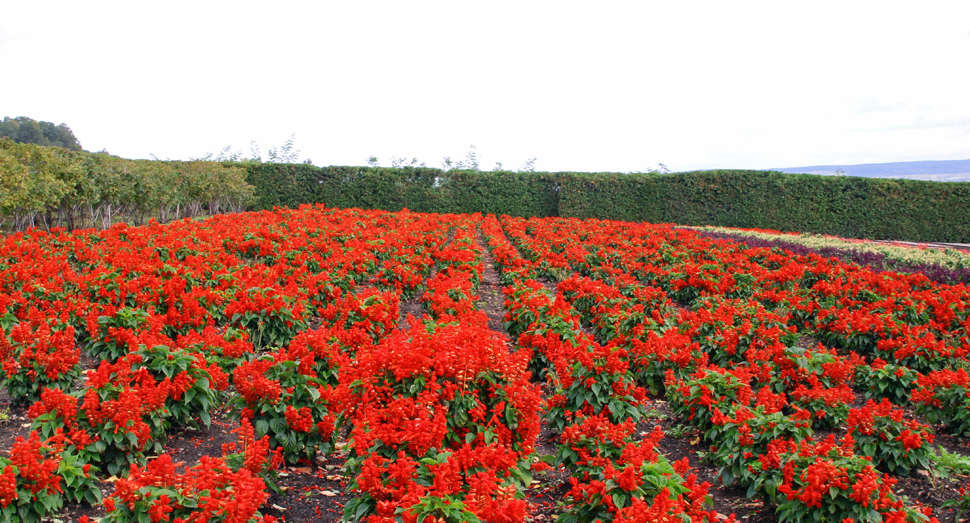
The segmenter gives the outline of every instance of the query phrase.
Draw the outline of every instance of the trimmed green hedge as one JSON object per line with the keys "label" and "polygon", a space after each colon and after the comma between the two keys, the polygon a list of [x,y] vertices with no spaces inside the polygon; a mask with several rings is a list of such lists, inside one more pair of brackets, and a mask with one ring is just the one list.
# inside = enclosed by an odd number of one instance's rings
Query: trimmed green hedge
{"label": "trimmed green hedge", "polygon": [[857,177],[839,177],[759,171],[718,170],[663,175],[567,174],[561,176],[560,215],[690,225],[710,225],[830,234],[851,238],[894,239],[970,243],[970,183],[949,183]]}
{"label": "trimmed green hedge", "polygon": [[394,211],[406,208],[417,212],[506,214],[516,216],[554,216],[769,229],[830,234],[853,238],[890,239],[970,243],[970,183],[950,183],[854,177],[832,177],[763,171],[722,170],[669,174],[541,173],[450,171],[428,168],[315,167],[310,165],[259,164],[249,167],[249,182],[256,186],[257,209],[320,202],[333,207],[359,207]]}
{"label": "trimmed green hedge", "polygon": [[300,164],[258,164],[250,167],[248,182],[256,186],[256,209],[267,209],[277,206],[294,207],[304,203],[322,202],[331,207],[344,208],[355,207],[395,211],[407,208],[416,212],[506,214],[520,216],[555,216],[558,211],[558,194],[553,177],[544,173],[449,171],[431,168],[329,167],[322,168]]}

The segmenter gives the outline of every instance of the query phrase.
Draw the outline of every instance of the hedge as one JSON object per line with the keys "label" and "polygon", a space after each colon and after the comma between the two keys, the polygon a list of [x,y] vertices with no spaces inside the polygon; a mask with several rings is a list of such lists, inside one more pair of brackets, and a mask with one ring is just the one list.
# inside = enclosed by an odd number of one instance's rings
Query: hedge
{"label": "hedge", "polygon": [[520,216],[555,216],[558,208],[558,197],[552,177],[543,173],[459,171],[444,171],[432,168],[328,167],[323,168],[302,164],[259,164],[250,167],[248,181],[256,187],[256,209],[269,209],[276,206],[295,207],[300,204],[322,202],[331,207],[344,208],[355,207],[395,211],[407,208],[414,212],[506,214]]}
{"label": "hedge", "polygon": [[720,170],[668,174],[650,173],[524,173],[504,171],[446,171],[430,168],[330,167],[284,164],[250,165],[248,181],[256,187],[257,209],[320,202],[338,208],[357,207],[395,211],[404,208],[419,212],[508,214],[514,216],[555,216],[768,229],[829,234],[853,238],[970,243],[970,183],[825,176],[764,171]]}

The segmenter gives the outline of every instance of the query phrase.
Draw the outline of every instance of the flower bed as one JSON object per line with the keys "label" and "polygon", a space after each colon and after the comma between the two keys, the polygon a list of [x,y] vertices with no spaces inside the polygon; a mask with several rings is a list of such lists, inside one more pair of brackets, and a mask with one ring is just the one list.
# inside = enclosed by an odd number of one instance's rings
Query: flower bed
{"label": "flower bed", "polygon": [[[409,521],[428,516],[448,521],[525,521],[530,510],[525,498],[533,469],[560,468],[571,477],[562,495],[561,521],[645,521],[659,513],[713,521],[709,485],[695,478],[697,462],[670,461],[658,452],[662,431],[637,432],[648,398],[666,398],[678,421],[696,429],[722,482],[738,486],[771,507],[782,522],[828,517],[862,520],[930,520],[929,511],[896,495],[897,480],[927,469],[935,430],[967,437],[967,356],[970,350],[970,288],[937,284],[923,276],[880,273],[811,253],[799,255],[707,238],[671,226],[557,218],[539,219],[306,208],[77,233],[31,231],[5,237],[0,252],[0,355],[3,360],[3,388],[28,410],[36,436],[20,454],[3,470],[4,510],[27,522],[57,511],[63,501],[99,503],[95,485],[82,478],[116,476],[125,481],[109,517],[121,520],[191,517],[208,489],[209,519],[252,521],[264,501],[256,470],[237,467],[227,455],[178,471],[161,445],[175,431],[207,429],[213,410],[230,406],[256,441],[294,467],[334,454],[342,431],[349,437],[346,469],[354,498],[342,510],[349,521]],[[506,309],[505,334],[489,330],[478,296],[488,256],[500,272]],[[18,508],[27,476],[43,479],[44,510]],[[238,512],[214,508],[227,497],[217,491],[253,491]],[[541,460],[535,446],[543,423],[555,434],[556,451]],[[401,327],[401,303],[418,304],[426,313]],[[83,357],[98,362],[81,376]]]}

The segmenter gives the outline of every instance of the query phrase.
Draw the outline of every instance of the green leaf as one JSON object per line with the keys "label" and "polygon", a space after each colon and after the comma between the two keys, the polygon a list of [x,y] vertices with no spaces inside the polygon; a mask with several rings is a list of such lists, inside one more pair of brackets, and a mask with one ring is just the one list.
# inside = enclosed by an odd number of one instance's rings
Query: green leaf
{"label": "green leaf", "polygon": [[354,521],[358,521],[362,519],[364,515],[366,515],[370,510],[371,506],[362,499],[361,499],[357,508],[355,512],[353,517]]}
{"label": "green leaf", "polygon": [[288,428],[289,428],[285,418],[274,417],[270,419],[268,425],[276,434],[281,434],[287,432]]}
{"label": "green leaf", "polygon": [[98,488],[92,488],[94,489],[87,490],[84,494],[84,498],[90,505],[95,505],[101,502],[103,498],[103,492]]}
{"label": "green leaf", "polygon": [[623,508],[625,501],[625,496],[620,493],[613,493],[612,496],[613,502],[618,509]]}
{"label": "green leaf", "polygon": [[253,424],[254,429],[256,438],[260,438],[265,435],[269,433],[270,426],[268,421],[264,419],[257,419]]}

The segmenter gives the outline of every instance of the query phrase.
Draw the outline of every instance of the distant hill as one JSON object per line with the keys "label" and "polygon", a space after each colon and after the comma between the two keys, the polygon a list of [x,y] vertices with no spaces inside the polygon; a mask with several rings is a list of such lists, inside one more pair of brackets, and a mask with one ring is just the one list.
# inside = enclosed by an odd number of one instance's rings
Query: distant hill
{"label": "distant hill", "polygon": [[970,159],[964,160],[929,161],[899,162],[850,165],[822,165],[801,167],[770,169],[788,173],[799,173],[823,175],[835,175],[840,168],[846,176],[911,179],[933,181],[970,181]]}

